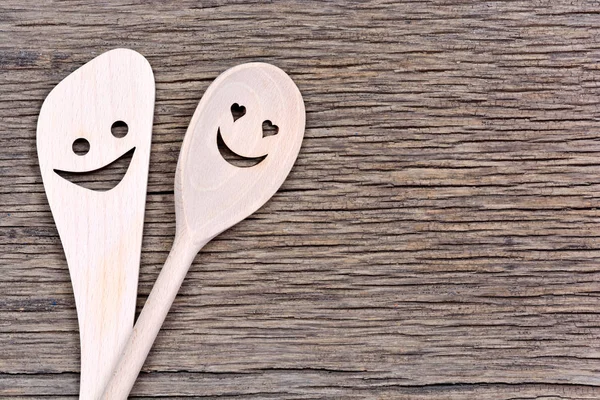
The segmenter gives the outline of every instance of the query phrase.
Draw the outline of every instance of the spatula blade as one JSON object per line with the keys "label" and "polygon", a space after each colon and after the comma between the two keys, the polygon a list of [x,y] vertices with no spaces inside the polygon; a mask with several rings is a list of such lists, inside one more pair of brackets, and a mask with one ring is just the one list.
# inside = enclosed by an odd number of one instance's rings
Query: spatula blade
{"label": "spatula blade", "polygon": [[[37,129],[37,145],[40,168],[46,193],[65,253],[73,286],[79,323],[81,347],[81,372],[80,399],[98,399],[123,346],[132,331],[135,310],[149,161],[155,92],[153,73],[147,60],[137,52],[125,49],[115,49],[97,57],[75,71],[56,86],[47,97],[40,111]],[[124,176],[102,175],[100,170],[127,156],[131,157],[128,164],[116,172]],[[91,188],[69,178],[83,176],[84,182],[90,172],[89,181],[96,183],[108,179],[115,187]],[[80,143],[90,146],[85,154],[76,154]]]}

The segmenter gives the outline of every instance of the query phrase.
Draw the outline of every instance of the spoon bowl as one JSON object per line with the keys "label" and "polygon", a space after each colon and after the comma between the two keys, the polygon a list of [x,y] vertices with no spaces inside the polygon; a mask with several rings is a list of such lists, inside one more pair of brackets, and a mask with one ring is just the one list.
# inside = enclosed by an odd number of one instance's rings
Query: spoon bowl
{"label": "spoon bowl", "polygon": [[[300,91],[286,73],[274,66],[264,63],[248,63],[230,69],[223,73],[210,85],[198,106],[185,136],[177,166],[175,192],[177,228],[185,231],[197,246],[201,246],[215,236],[239,222],[257,210],[274,195],[288,175],[297,157],[303,138],[305,123],[305,108]],[[231,164],[221,156],[217,144],[217,133],[220,133],[226,145],[243,158],[264,157],[262,161],[253,167],[243,168]],[[279,127],[276,135],[263,137],[262,124],[267,121]],[[236,120],[232,112],[234,105],[245,108],[245,114]]]}

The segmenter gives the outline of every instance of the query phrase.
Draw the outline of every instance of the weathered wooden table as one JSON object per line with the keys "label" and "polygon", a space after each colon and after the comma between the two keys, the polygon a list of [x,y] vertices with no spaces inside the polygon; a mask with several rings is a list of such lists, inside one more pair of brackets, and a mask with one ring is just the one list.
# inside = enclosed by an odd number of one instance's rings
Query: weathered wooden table
{"label": "weathered wooden table", "polygon": [[[600,212],[597,208],[600,191],[600,3],[596,1],[383,1],[319,2],[133,1],[120,5],[106,1],[26,2],[1,0],[0,19],[0,395],[4,397],[72,397],[78,395],[79,343],[74,302],[66,263],[40,180],[35,143],[36,120],[42,101],[54,85],[91,58],[114,47],[128,47],[145,54],[155,71],[157,98],[139,293],[140,308],[166,257],[174,234],[173,181],[178,152],[191,115],[208,84],[226,68],[247,61],[268,61],[288,71],[303,92],[307,110],[306,140],[295,168],[279,194],[259,212],[210,243],[197,258],[132,393],[136,397],[196,397],[226,399],[600,399]],[[101,180],[115,179],[116,171]]]}

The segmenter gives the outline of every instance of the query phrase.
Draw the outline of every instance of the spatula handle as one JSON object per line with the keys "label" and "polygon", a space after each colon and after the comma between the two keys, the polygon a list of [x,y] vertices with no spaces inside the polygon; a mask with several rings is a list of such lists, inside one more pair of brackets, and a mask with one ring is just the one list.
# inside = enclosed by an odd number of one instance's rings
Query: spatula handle
{"label": "spatula handle", "polygon": [[134,327],[131,335],[102,397],[106,400],[126,400],[142,367],[184,279],[199,249],[188,240],[186,235],[177,235],[169,255],[157,279]]}

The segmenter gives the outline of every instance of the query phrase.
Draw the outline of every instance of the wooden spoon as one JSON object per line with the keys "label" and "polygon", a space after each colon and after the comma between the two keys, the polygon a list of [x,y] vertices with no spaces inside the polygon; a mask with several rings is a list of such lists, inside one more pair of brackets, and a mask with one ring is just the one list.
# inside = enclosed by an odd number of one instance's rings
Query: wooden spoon
{"label": "wooden spoon", "polygon": [[[154,99],[154,79],[150,65],[143,56],[131,50],[117,49],[100,55],[74,72],[58,84],[45,99],[40,112],[37,129],[37,145],[40,168],[47,196],[67,260],[75,296],[81,343],[81,368],[80,399],[94,399],[99,397],[124,346],[132,331],[135,311],[153,117]],[[70,176],[90,175],[128,155],[132,157],[123,178],[112,189],[101,191],[87,188],[69,180]],[[77,143],[85,143],[89,148],[85,155],[75,154]],[[128,130],[116,136],[112,129],[116,124]],[[98,179],[90,176],[89,180],[97,184]]]}
{"label": "wooden spoon", "polygon": [[[104,393],[103,399],[126,399],[195,256],[203,246],[220,233],[252,214],[271,198],[286,178],[294,163],[300,149],[305,127],[305,110],[301,94],[292,80],[279,68],[263,63],[251,63],[237,66],[224,72],[210,85],[196,110],[186,134],[177,165],[175,184],[176,234],[173,247],[140,315],[124,352]],[[223,158],[217,145],[218,135],[230,150],[243,158],[259,159],[257,166],[241,167],[233,165]],[[263,124],[278,126],[278,134],[263,137]],[[246,112],[243,116],[231,114],[240,109]]]}

